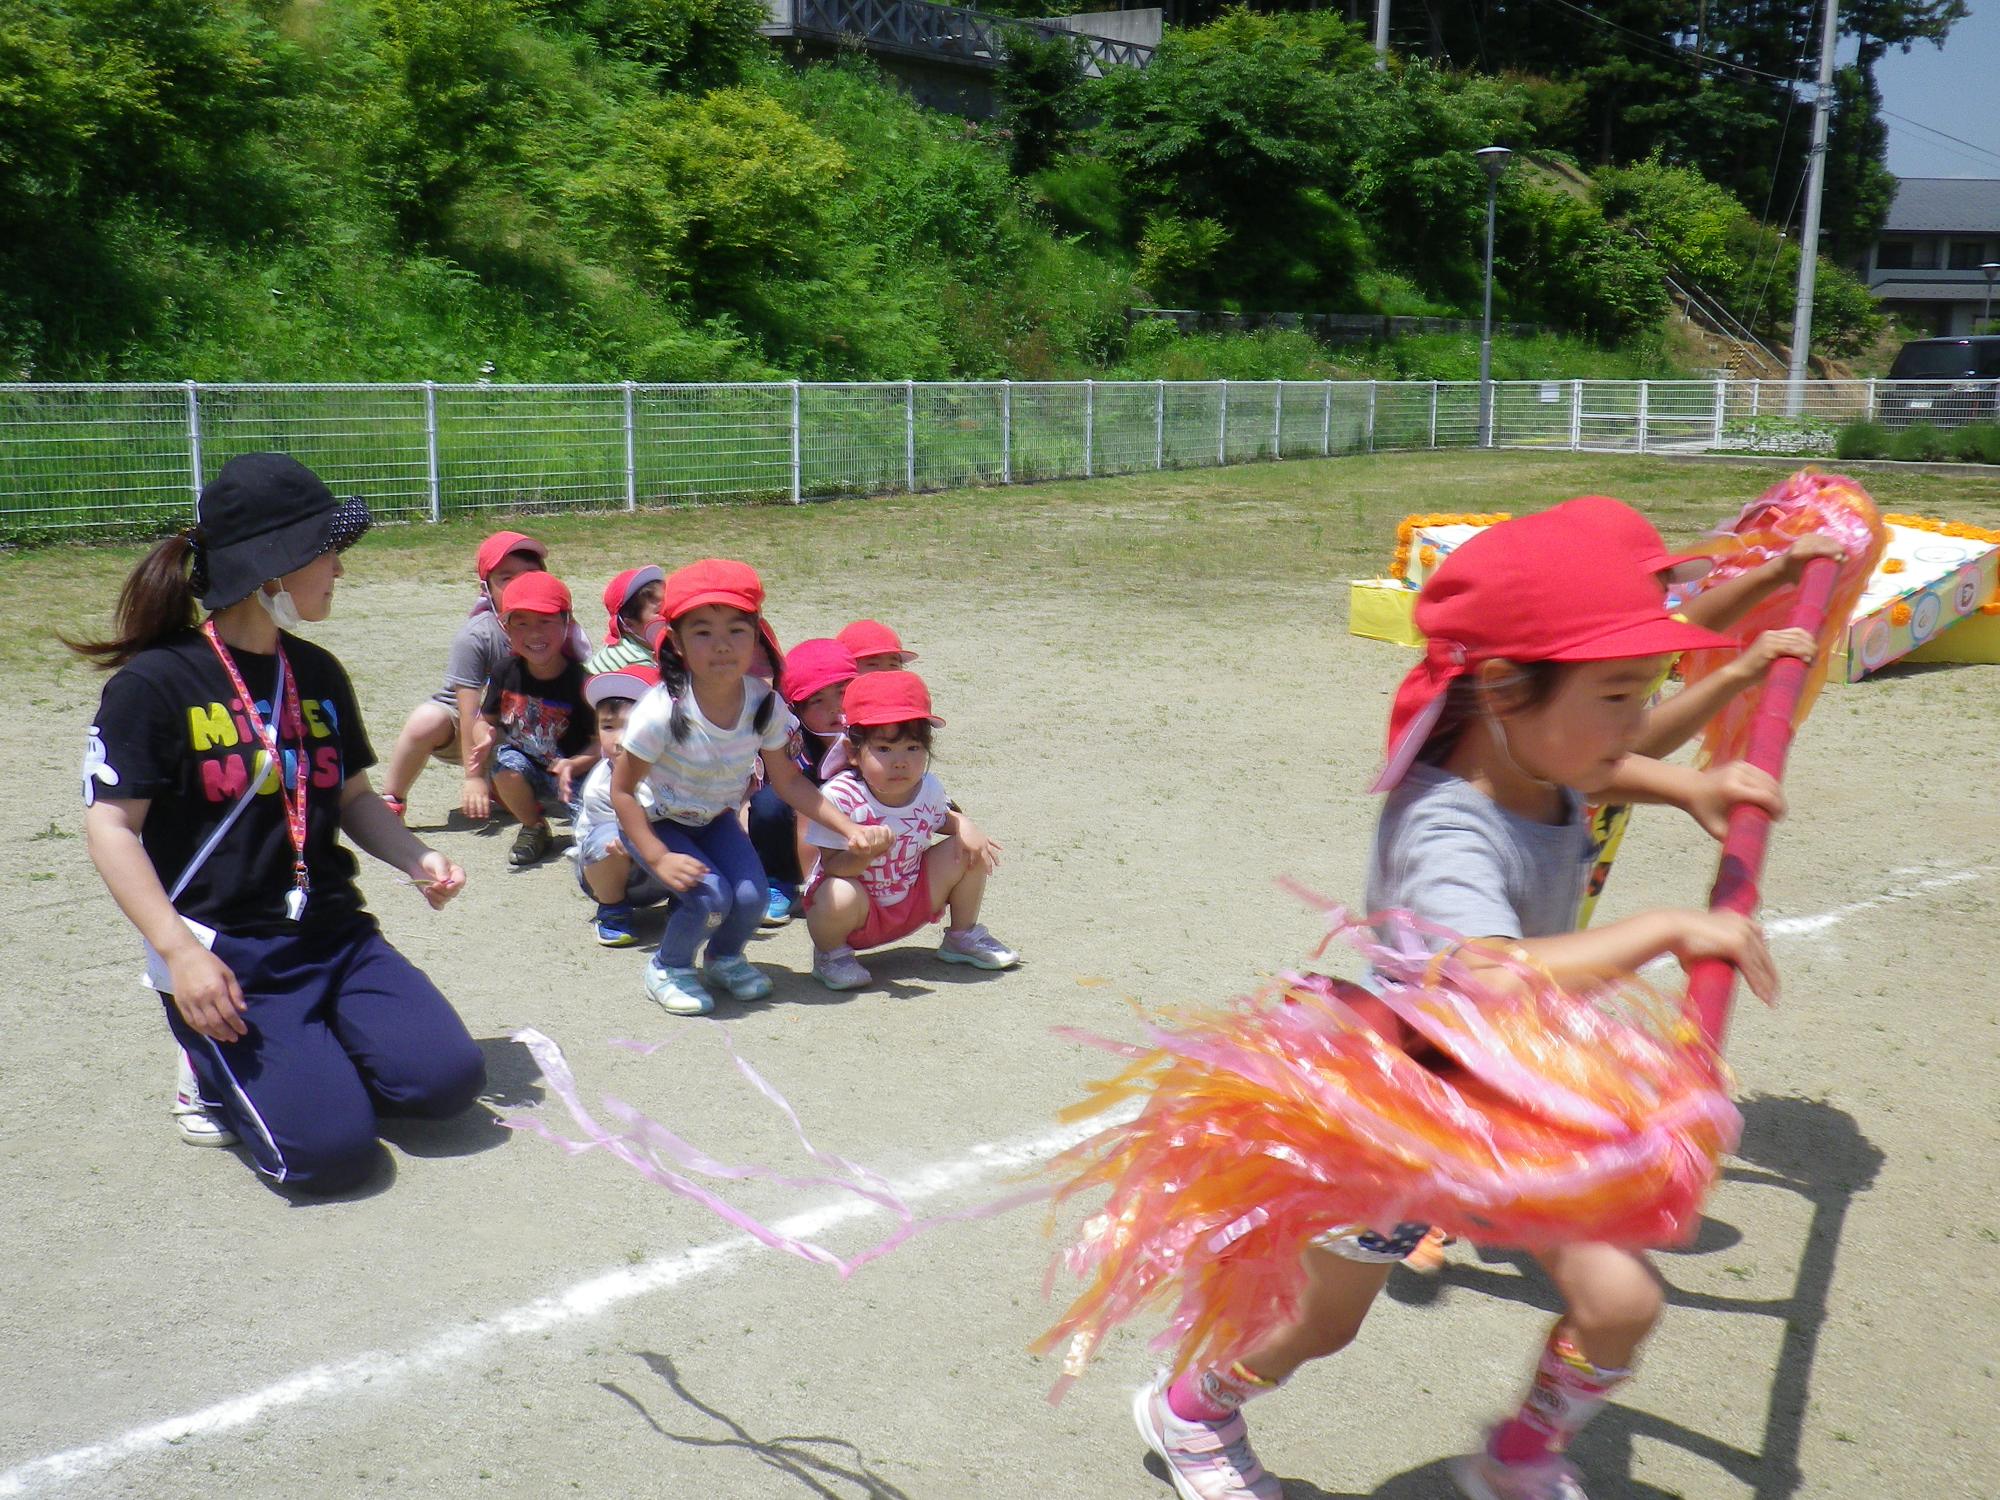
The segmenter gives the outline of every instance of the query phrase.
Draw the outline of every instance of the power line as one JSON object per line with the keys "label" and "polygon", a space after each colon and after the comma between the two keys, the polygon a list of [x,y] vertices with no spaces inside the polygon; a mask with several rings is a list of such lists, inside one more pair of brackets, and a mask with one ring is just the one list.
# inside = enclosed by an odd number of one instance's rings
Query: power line
{"label": "power line", "polygon": [[1884,117],[1926,132],[2000,164],[2000,152],[1963,139],[1916,120],[1882,108],[1879,113]]}
{"label": "power line", "polygon": [[1655,57],[1691,65],[1704,72],[1717,72],[1753,76],[1784,84],[1796,88],[1801,80],[1760,69],[1746,63],[1680,46],[1656,34],[1639,31],[1603,16],[1569,0],[1551,0],[1554,4],[1603,26],[1647,44]]}

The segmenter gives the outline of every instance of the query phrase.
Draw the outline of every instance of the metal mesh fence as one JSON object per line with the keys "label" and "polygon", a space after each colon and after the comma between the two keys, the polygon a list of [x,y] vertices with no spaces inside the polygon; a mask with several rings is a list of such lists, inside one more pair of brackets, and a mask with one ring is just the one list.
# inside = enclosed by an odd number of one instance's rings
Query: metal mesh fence
{"label": "metal mesh fence", "polygon": [[[199,485],[235,453],[276,447],[297,454],[341,493],[361,493],[385,519],[720,502],[758,502],[1118,474],[1321,455],[1477,446],[1483,439],[1478,382],[1005,382],[543,386],[391,385],[0,385],[0,541],[156,533],[186,520]],[[1490,440],[1495,447],[1624,452],[1830,453],[1843,426],[1865,420],[1896,430],[2000,421],[2000,381],[1819,382],[1558,380],[1493,383]]]}

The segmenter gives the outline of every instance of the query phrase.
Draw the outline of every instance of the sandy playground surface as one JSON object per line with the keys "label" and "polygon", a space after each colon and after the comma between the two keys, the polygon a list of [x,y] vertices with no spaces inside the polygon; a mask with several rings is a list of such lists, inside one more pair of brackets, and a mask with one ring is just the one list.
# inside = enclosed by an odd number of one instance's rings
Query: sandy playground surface
{"label": "sandy playground surface", "polygon": [[[596,1155],[575,1160],[478,1112],[447,1125],[394,1126],[378,1180],[346,1200],[297,1203],[261,1185],[233,1153],[188,1150],[168,1124],[168,1036],[135,979],[135,943],[82,856],[74,765],[96,687],[81,670],[18,653],[6,665],[4,804],[5,1104],[1,1109],[0,1495],[959,1496],[1042,1494],[1162,1500],[1126,1414],[1127,1391],[1153,1367],[1139,1333],[1121,1336],[1060,1408],[1043,1403],[1056,1368],[1023,1352],[1056,1312],[1038,1293],[1050,1249],[1035,1211],[936,1233],[844,1285],[804,1262],[747,1248],[719,1222]],[[921,942],[874,961],[875,988],[835,998],[810,981],[803,923],[752,944],[779,983],[772,1002],[718,1012],[737,1045],[797,1106],[822,1145],[902,1178],[934,1213],[995,1196],[1012,1168],[1056,1149],[1055,1116],[1108,1061],[1049,1034],[1064,1022],[1132,1036],[1127,994],[1153,1002],[1219,998],[1304,953],[1314,924],[1269,884],[1280,873],[1356,898],[1373,809],[1364,789],[1405,651],[1346,636],[1344,583],[1356,557],[1385,552],[1400,501],[1393,459],[1206,476],[1157,497],[1118,485],[1059,487],[957,520],[920,500],[836,507],[844,568],[810,567],[791,514],[735,511],[559,523],[556,560],[583,600],[624,560],[728,549],[763,564],[787,641],[874,611],[902,629],[947,718],[937,772],[1008,852],[987,915],[1027,963],[1002,977],[939,965]],[[1777,838],[1765,888],[1788,993],[1778,1011],[1741,1010],[1731,1043],[1748,1129],[1695,1247],[1660,1259],[1672,1305],[1643,1370],[1577,1449],[1597,1497],[1866,1497],[1996,1493],[2000,1221],[1994,1202],[2000,818],[1992,758],[2000,668],[1910,670],[1828,694],[1793,760],[1795,819]],[[411,816],[472,873],[467,895],[435,918],[379,865],[362,878],[390,936],[438,979],[488,1053],[494,1108],[534,1105],[542,1089],[512,1029],[533,1024],[564,1045],[588,1095],[620,1094],[725,1158],[798,1162],[776,1119],[730,1072],[718,1038],[643,999],[640,953],[597,949],[567,862],[510,874],[504,836],[441,825],[456,779],[435,771],[418,785]],[[1447,1494],[1442,1465],[1517,1393],[1551,1304],[1513,1259],[1456,1248],[1442,1277],[1398,1276],[1357,1344],[1254,1411],[1260,1453],[1296,1500],[1413,1500]],[[349,662],[380,754],[435,677],[465,594],[452,561],[396,566],[380,537],[354,555],[334,620],[314,633]],[[1605,911],[1701,900],[1712,857],[1692,825],[1655,809],[1637,820]],[[1593,487],[1587,461],[1514,474],[1524,504]],[[797,1221],[845,1250],[873,1242],[887,1222],[834,1212]],[[1630,464],[1616,493],[1686,489],[1686,469]],[[776,1218],[827,1202],[752,1188],[736,1201]],[[605,1046],[614,1036],[673,1043],[649,1058]],[[77,570],[116,578],[123,562],[78,553]]]}

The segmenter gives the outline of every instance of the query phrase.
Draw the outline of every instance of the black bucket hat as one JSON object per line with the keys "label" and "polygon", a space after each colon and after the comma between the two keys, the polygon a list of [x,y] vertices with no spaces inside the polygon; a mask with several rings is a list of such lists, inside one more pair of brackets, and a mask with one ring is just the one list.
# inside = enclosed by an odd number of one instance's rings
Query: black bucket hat
{"label": "black bucket hat", "polygon": [[250,453],[231,458],[202,490],[197,501],[193,585],[204,607],[214,611],[247,598],[265,582],[305,566],[327,551],[344,551],[372,526],[372,518],[359,496],[340,501],[314,472],[290,456],[277,453]]}

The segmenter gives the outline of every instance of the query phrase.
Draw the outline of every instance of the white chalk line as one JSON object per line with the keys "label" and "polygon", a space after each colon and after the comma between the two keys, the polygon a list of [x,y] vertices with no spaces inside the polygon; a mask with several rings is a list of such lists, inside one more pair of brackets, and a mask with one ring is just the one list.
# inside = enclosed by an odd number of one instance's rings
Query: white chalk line
{"label": "white chalk line", "polygon": [[[136,1427],[110,1439],[37,1458],[0,1473],[0,1496],[22,1495],[34,1488],[71,1483],[159,1449],[240,1428],[272,1412],[342,1395],[464,1361],[500,1339],[538,1333],[601,1315],[622,1303],[722,1270],[759,1247],[749,1235],[737,1235],[602,1273],[559,1292],[442,1332],[401,1353],[373,1351],[343,1361],[310,1367],[263,1387],[184,1414]],[[1056,1131],[1008,1142],[974,1145],[964,1157],[923,1167],[895,1189],[911,1205],[969,1187],[997,1173],[1034,1166],[1136,1111],[1126,1108],[1103,1113]],[[789,1217],[771,1226],[787,1237],[813,1237],[845,1223],[884,1212],[876,1203],[845,1198]]]}
{"label": "white chalk line", "polygon": [[[757,1246],[749,1236],[735,1236],[596,1275],[561,1292],[443,1332],[403,1353],[370,1352],[342,1362],[311,1367],[264,1387],[192,1412],[137,1427],[108,1440],[41,1457],[0,1473],[0,1497],[28,1494],[30,1487],[71,1482],[154,1450],[240,1428],[268,1413],[464,1361],[490,1343],[592,1318],[624,1302],[724,1269]],[[1055,1155],[1117,1119],[1107,1113],[1059,1131],[1006,1143],[975,1146],[965,1157],[924,1168],[897,1191],[912,1204],[967,1187],[998,1171],[1028,1166]],[[1998,864],[1942,868],[1908,867],[1891,872],[1907,881],[1876,896],[1810,915],[1768,919],[1765,930],[1773,937],[1814,936],[1860,914],[1948,888],[1973,882],[2000,869]],[[861,1200],[844,1200],[793,1215],[773,1226],[786,1235],[803,1238],[882,1211]]]}

